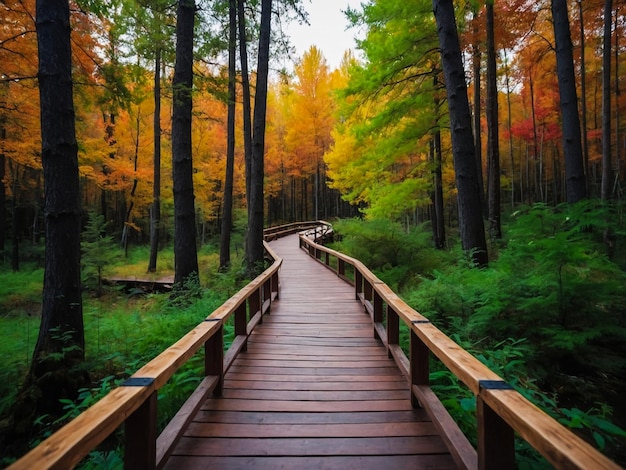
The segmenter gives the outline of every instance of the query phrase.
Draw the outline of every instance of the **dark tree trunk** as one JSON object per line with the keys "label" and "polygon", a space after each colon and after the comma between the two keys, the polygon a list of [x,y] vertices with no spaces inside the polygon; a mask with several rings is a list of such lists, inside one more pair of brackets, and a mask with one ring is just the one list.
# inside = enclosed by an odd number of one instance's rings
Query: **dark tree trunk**
{"label": "dark tree trunk", "polygon": [[154,148],[153,157],[153,202],[150,211],[150,255],[149,259],[148,272],[156,272],[159,243],[160,219],[160,188],[161,178],[160,174],[161,162],[161,128],[160,124],[161,106],[161,49],[157,48],[155,52],[154,93],[154,100],[155,110],[153,120]]}
{"label": "dark tree trunk", "polygon": [[487,116],[488,138],[488,163],[489,167],[488,176],[488,206],[489,232],[492,239],[502,239],[501,224],[501,195],[500,172],[498,100],[496,69],[496,57],[494,31],[494,4],[487,1],[486,9],[487,57]]}
{"label": "dark tree trunk", "polygon": [[12,244],[11,261],[12,271],[17,272],[20,268],[19,248],[20,236],[20,224],[18,216],[18,189],[18,166],[15,162],[12,166],[14,169],[12,176],[12,187],[11,212],[12,238]]}
{"label": "dark tree trunk", "polygon": [[482,213],[480,190],[478,179],[470,109],[464,72],[452,0],[432,0],[438,32],[449,109],[454,163],[458,196],[459,228],[463,249],[471,253],[473,262],[478,266],[487,266],[488,256]]}
{"label": "dark tree trunk", "polygon": [[586,74],[585,51],[585,32],[582,0],[578,0],[580,31],[580,38],[581,60],[580,64],[581,76],[581,93],[582,97],[581,101],[582,139],[583,153],[584,169],[586,177],[586,184],[587,194],[591,194],[589,182],[590,182],[589,173],[589,150],[587,134],[587,103]]}
{"label": "dark tree trunk", "polygon": [[228,105],[227,128],[227,155],[225,181],[223,199],[223,213],[221,229],[220,254],[220,270],[226,270],[230,264],[230,245],[233,216],[232,217],[235,142],[236,68],[237,7],[236,0],[229,0],[229,59],[228,82]]}
{"label": "dark tree trunk", "polygon": [[507,102],[507,125],[508,135],[510,171],[511,186],[510,197],[511,209],[515,208],[515,165],[513,149],[513,136],[511,131],[512,125],[511,87],[510,86],[510,72],[508,58],[505,51],[505,63],[506,67],[505,69],[506,77],[505,75]]}
{"label": "dark tree trunk", "polygon": [[[6,173],[6,157],[4,153],[4,145],[6,138],[6,117],[3,112],[0,115],[0,262],[3,261],[5,248],[7,223],[6,202],[6,185],[4,180]],[[4,107],[9,84],[5,82],[0,83],[0,108]]]}
{"label": "dark tree trunk", "polygon": [[613,180],[611,145],[611,54],[612,0],[605,0],[604,15],[603,57],[602,86],[602,167],[601,200],[608,200],[611,196],[611,189]]}
{"label": "dark tree trunk", "polygon": [[446,245],[445,230],[444,202],[443,198],[441,148],[441,135],[438,130],[433,135],[432,144],[432,155],[434,166],[433,174],[434,180],[433,197],[433,219],[432,219],[434,243],[436,248],[440,250],[444,249]]}
{"label": "dark tree trunk", "polygon": [[565,161],[567,203],[574,203],[586,197],[586,184],[583,161],[580,121],[578,109],[572,47],[568,14],[567,0],[551,0],[556,48],[557,71],[562,119],[562,138]]}
{"label": "dark tree trunk", "polygon": [[[6,210],[6,186],[4,182],[6,160],[5,155],[0,149],[0,260],[4,259],[4,254],[6,239],[6,229],[7,225],[6,220],[7,215]],[[4,134],[5,130],[2,126],[0,129],[0,140],[4,140]]]}
{"label": "dark tree trunk", "polygon": [[[619,39],[621,35],[618,32],[619,7],[617,5],[614,17],[615,17],[615,29],[616,33],[615,36],[614,59],[614,92],[617,100],[619,100],[621,93],[619,84],[620,80],[620,44]],[[617,183],[619,183],[622,171],[621,152],[621,148],[620,141],[621,143],[620,124],[620,107],[616,105],[615,108],[615,134],[616,150],[615,154]]]}
{"label": "dark tree trunk", "polygon": [[172,153],[173,161],[173,183],[175,230],[174,250],[175,258],[175,283],[182,283],[194,274],[198,274],[193,178],[191,129],[192,119],[193,50],[195,9],[195,0],[179,0],[177,12],[177,27],[176,60],[173,81]]}
{"label": "dark tree trunk", "polygon": [[[440,100],[437,96],[435,99],[435,115],[437,119],[436,129],[433,135],[432,144],[432,148],[434,164],[433,174],[434,178],[433,203],[434,212],[433,229],[434,240],[436,248],[441,250],[445,248],[446,244],[444,207],[443,190],[442,163],[442,153],[441,134],[439,126],[441,104]],[[439,88],[440,82],[436,76],[435,81],[435,88]]]}
{"label": "dark tree trunk", "polygon": [[59,413],[62,408],[59,398],[74,398],[78,389],[85,381],[85,374],[80,372],[78,365],[84,361],[84,336],[80,273],[80,240],[81,216],[75,121],[72,90],[69,5],[67,0],[46,1],[37,0],[36,21],[39,52],[39,75],[42,147],[42,161],[45,185],[45,267],[41,324],[30,371],[31,384],[40,389],[41,393],[37,400],[35,415],[40,416],[45,413]]}
{"label": "dark tree trunk", "polygon": [[[484,187],[482,161],[482,139],[481,116],[481,52],[479,40],[478,22],[476,18],[478,14],[474,12],[474,42],[472,46],[472,64],[474,81],[473,98],[473,117],[474,143],[476,158],[476,162],[478,181],[480,191],[481,203],[481,207],[485,208],[484,195]],[[483,213],[487,214],[486,209]]]}
{"label": "dark tree trunk", "polygon": [[246,183],[246,201],[249,212],[250,206],[250,181],[252,150],[252,117],[251,96],[249,74],[247,50],[246,22],[245,15],[244,0],[237,0],[238,25],[242,82],[243,116],[244,144],[244,152]]}
{"label": "dark tree trunk", "polygon": [[137,110],[137,114],[135,124],[135,132],[136,134],[134,152],[134,166],[133,170],[134,172],[133,185],[130,194],[130,203],[125,215],[122,236],[122,246],[127,257],[128,253],[128,242],[132,212],[134,208],[134,199],[138,183],[138,179],[137,175],[140,141],[140,118],[141,116],[138,105]]}
{"label": "dark tree trunk", "polygon": [[271,28],[272,0],[262,0],[261,7],[261,19],[259,45],[256,88],[253,124],[252,157],[251,165],[249,213],[247,247],[247,269],[250,274],[258,272],[263,263],[264,257],[263,239],[264,207],[263,182],[264,176],[264,157],[266,114],[269,64],[269,56]]}

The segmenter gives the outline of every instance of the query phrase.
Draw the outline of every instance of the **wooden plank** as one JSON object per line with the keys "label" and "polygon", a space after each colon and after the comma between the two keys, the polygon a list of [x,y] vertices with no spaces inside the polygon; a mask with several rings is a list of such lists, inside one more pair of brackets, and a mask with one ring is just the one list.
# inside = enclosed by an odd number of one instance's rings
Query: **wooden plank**
{"label": "wooden plank", "polygon": [[282,390],[303,390],[301,391],[324,390],[349,390],[353,391],[366,390],[406,390],[408,394],[408,388],[403,381],[335,381],[329,382],[309,381],[305,382],[293,381],[281,382],[275,381],[257,380],[253,381],[249,380],[238,380],[228,379],[225,384],[225,389],[262,390],[271,390],[275,391]]}
{"label": "wooden plank", "polygon": [[225,378],[223,398],[209,398],[195,416],[165,468],[191,468],[195,465],[234,468],[369,468],[454,468],[455,464],[445,444],[425,410],[411,408],[409,389],[405,379],[381,342],[374,338],[371,320],[355,297],[354,288],[338,280],[337,275],[306,255],[292,240],[278,240],[272,244],[278,256],[283,258],[280,299],[272,303],[271,314],[248,336],[247,351],[238,355]]}
{"label": "wooden plank", "polygon": [[388,361],[388,357],[384,350],[379,350],[374,354],[364,354],[356,355],[351,351],[342,354],[326,355],[324,350],[320,349],[318,354],[298,354],[297,351],[293,354],[273,353],[258,353],[255,351],[247,353],[240,358],[240,360],[254,359],[255,360],[270,360],[289,361],[294,360],[298,361],[305,360],[334,361],[342,362],[343,361],[364,361],[373,360]]}
{"label": "wooden plank", "polygon": [[156,444],[156,459],[157,467],[161,467],[172,451],[182,434],[189,424],[204,402],[213,391],[221,378],[214,376],[204,378],[200,384],[161,433],[157,439]]}
{"label": "wooden plank", "polygon": [[433,421],[450,450],[453,458],[460,468],[473,469],[477,467],[478,460],[476,451],[471,445],[456,423],[452,419],[432,390],[427,386],[412,386],[413,390],[422,405],[427,411],[429,415],[433,417]]}
{"label": "wooden plank", "polygon": [[[338,381],[351,382],[372,382],[373,377],[369,375],[335,375],[331,376],[317,375],[291,374],[266,374],[258,372],[236,373],[229,373],[228,376],[231,380],[246,380],[276,382],[308,382],[313,381],[321,383],[326,382],[334,382]],[[376,381],[384,382],[395,381],[406,384],[405,379],[394,371],[394,375],[380,375],[376,376]]]}
{"label": "wooden plank", "polygon": [[268,400],[241,400],[224,398],[222,399],[212,399],[207,401],[202,409],[209,409],[235,411],[294,412],[351,412],[374,411],[398,411],[407,410],[411,406],[407,399],[397,400],[368,400],[348,402],[337,401],[315,402],[300,401],[298,402],[290,401]]}
{"label": "wooden plank", "polygon": [[344,368],[336,367],[300,367],[296,368],[286,367],[252,367],[240,366],[235,363],[230,370],[234,373],[254,373],[284,375],[327,375],[331,376],[336,375],[360,375],[367,374],[372,376],[391,375],[395,373],[400,374],[396,367],[391,367]]}
{"label": "wooden plank", "polygon": [[447,454],[448,450],[439,436],[397,436],[399,437],[367,438],[278,438],[274,439],[252,438],[241,439],[213,438],[201,439],[182,437],[174,455],[250,456],[264,455],[285,456],[314,456],[337,455],[396,455],[419,454]]}
{"label": "wooden plank", "polygon": [[446,470],[456,468],[455,464],[448,455],[370,456],[354,456],[340,456],[318,457],[313,456],[301,457],[266,457],[262,456],[246,457],[219,457],[197,456],[175,456],[168,462],[167,469],[176,470],[183,468],[190,470],[205,470],[209,468],[227,468],[231,470],[274,470],[278,469],[289,470],[316,469],[367,470],[391,469],[396,470]]}
{"label": "wooden plank", "polygon": [[354,412],[249,412],[210,410],[202,410],[197,413],[194,420],[196,422],[227,423],[255,424],[300,424],[305,423],[313,425],[318,424],[351,424],[421,422],[430,420],[424,409],[410,409],[399,411],[376,411]]}
{"label": "wooden plank", "polygon": [[426,436],[439,435],[436,427],[430,422],[375,423],[347,424],[251,424],[232,423],[224,424],[195,422],[190,424],[185,434],[187,437],[254,438],[261,436],[265,438],[303,438],[307,437],[311,438],[373,437],[417,436]]}
{"label": "wooden plank", "polygon": [[363,391],[349,390],[333,390],[321,391],[299,390],[243,390],[231,389],[228,394],[228,398],[235,399],[260,400],[287,401],[315,401],[319,402],[336,401],[351,401],[374,400],[400,400],[405,399],[410,396],[408,390],[367,390]]}
{"label": "wooden plank", "polygon": [[290,360],[261,360],[249,359],[247,357],[238,359],[237,364],[240,367],[251,367],[255,368],[264,367],[304,368],[311,368],[309,367],[322,368],[328,367],[335,368],[392,368],[396,365],[387,358],[372,360],[366,357],[358,361],[339,361],[335,360],[331,361],[311,359],[307,360],[298,360],[294,359]]}

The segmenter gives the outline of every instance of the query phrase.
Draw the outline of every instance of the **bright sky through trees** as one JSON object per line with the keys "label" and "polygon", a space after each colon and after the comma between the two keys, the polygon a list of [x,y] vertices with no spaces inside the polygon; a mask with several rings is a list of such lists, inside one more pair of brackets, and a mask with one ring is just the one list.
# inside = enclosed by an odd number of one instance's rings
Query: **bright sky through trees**
{"label": "bright sky through trees", "polygon": [[348,21],[343,12],[349,7],[358,8],[361,0],[311,0],[303,3],[309,14],[309,25],[300,25],[296,22],[287,26],[286,31],[296,49],[296,55],[295,59],[299,59],[313,44],[321,50],[331,70],[339,67],[345,51],[349,49],[355,51],[356,45],[354,37],[358,35],[358,31],[354,29],[348,29]]}

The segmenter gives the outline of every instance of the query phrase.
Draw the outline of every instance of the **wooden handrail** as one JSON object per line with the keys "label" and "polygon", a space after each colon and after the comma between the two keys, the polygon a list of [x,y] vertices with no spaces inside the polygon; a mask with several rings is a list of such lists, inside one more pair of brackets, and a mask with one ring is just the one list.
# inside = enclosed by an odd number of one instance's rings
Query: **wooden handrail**
{"label": "wooden handrail", "polygon": [[264,240],[269,241],[292,234],[314,229],[321,226],[331,226],[327,222],[321,221],[309,221],[305,222],[296,222],[272,227],[264,229]]}
{"label": "wooden handrail", "polygon": [[[8,468],[12,470],[25,469],[71,469],[125,422],[125,467],[134,469],[161,467],[180,436],[179,429],[186,425],[190,411],[197,410],[201,404],[211,393],[220,395],[224,375],[240,351],[245,350],[248,337],[255,325],[261,322],[264,314],[268,313],[272,302],[279,294],[278,274],[282,261],[265,242],[266,254],[274,260],[273,264],[173,345],[142,367],[123,384],[109,393],[98,402],[44,441]],[[203,345],[205,349],[205,379],[161,435],[157,438],[156,400],[158,391]],[[223,330],[224,321],[235,315],[235,338],[229,350],[224,355]]]}
{"label": "wooden handrail", "polygon": [[[316,243],[302,233],[299,238],[300,247],[312,257],[336,273],[341,278],[355,287],[355,294],[371,317],[374,335],[383,342],[412,387],[414,405],[422,404],[429,413],[437,413],[431,409],[433,401],[428,383],[428,354],[432,353],[462,382],[470,389],[477,399],[478,444],[477,461],[472,466],[471,455],[457,456],[465,466],[482,468],[515,468],[514,438],[516,433],[527,442],[557,468],[604,469],[619,469],[620,467],[579,437],[542,411],[510,386],[504,380],[433,325],[429,320],[408,305],[362,263],[356,259]],[[399,346],[399,319],[409,327],[411,338],[411,351],[408,359]],[[353,266],[354,280],[349,279],[345,272],[345,265]],[[337,259],[336,266],[331,266],[330,257]]]}

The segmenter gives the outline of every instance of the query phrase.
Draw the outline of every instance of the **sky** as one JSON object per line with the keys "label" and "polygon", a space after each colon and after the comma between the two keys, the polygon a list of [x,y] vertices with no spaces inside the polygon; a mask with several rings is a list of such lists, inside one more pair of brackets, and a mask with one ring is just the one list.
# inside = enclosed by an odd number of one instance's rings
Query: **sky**
{"label": "sky", "polygon": [[296,57],[299,58],[313,45],[319,48],[326,59],[331,70],[339,67],[345,51],[349,49],[355,50],[356,46],[354,39],[358,34],[357,30],[353,29],[346,30],[348,21],[342,11],[348,7],[359,8],[362,0],[306,0],[302,3],[309,14],[309,25],[299,25],[295,22],[287,26],[286,31],[291,38],[292,43],[296,49]]}

